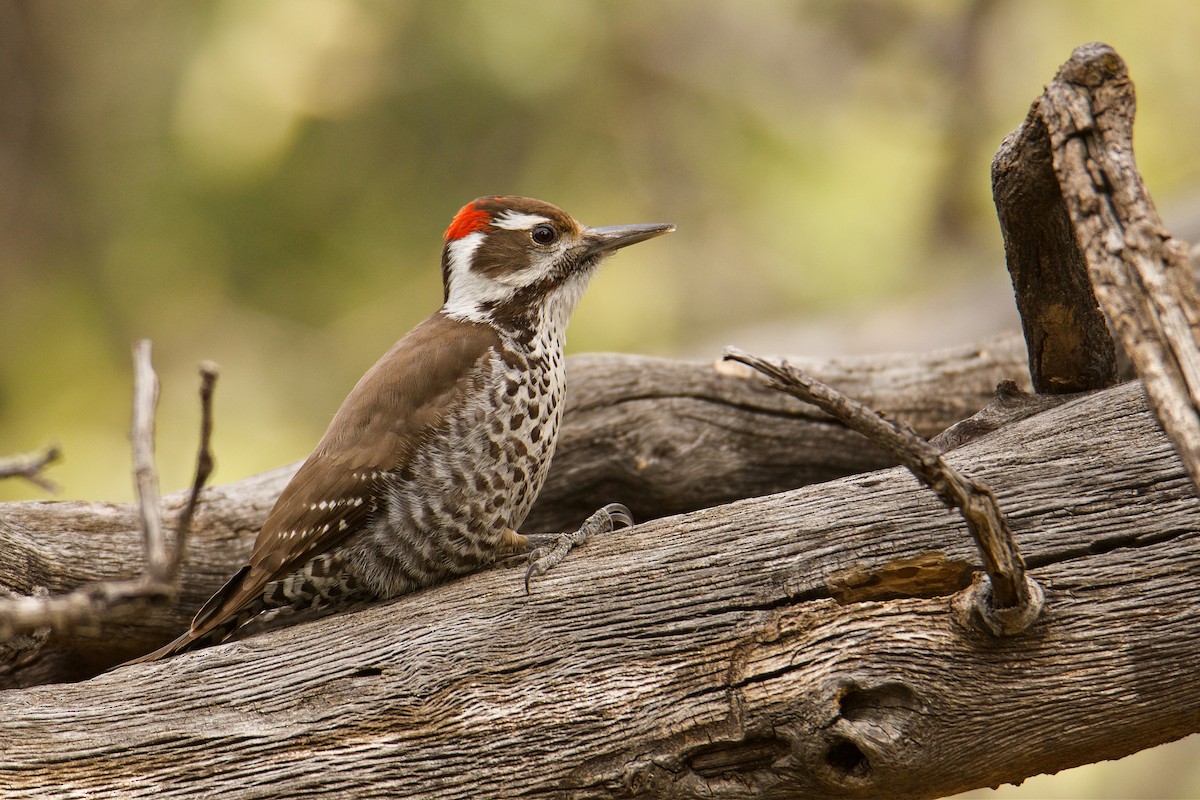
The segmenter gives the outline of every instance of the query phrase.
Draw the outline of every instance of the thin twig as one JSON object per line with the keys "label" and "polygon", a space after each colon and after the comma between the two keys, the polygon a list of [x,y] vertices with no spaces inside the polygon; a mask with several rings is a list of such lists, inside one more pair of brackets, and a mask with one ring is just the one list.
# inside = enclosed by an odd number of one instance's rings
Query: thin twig
{"label": "thin twig", "polygon": [[59,459],[61,455],[60,449],[56,445],[52,445],[40,452],[28,453],[0,458],[0,479],[15,477],[21,477],[48,492],[56,493],[59,488],[56,484],[42,475],[43,470],[49,465]]}
{"label": "thin twig", "polygon": [[144,546],[147,560],[147,573],[157,578],[167,574],[167,560],[165,538],[162,527],[158,474],[155,462],[155,414],[159,392],[159,383],[151,362],[151,341],[139,340],[133,347],[135,371],[131,438],[135,486]]}
{"label": "thin twig", "polygon": [[27,634],[48,628],[55,631],[96,629],[104,622],[141,609],[146,603],[165,602],[174,597],[170,587],[139,578],[130,580],[101,582],[86,585],[66,594],[42,597],[32,596],[0,600],[0,641],[6,641],[17,635]]}
{"label": "thin twig", "polygon": [[[730,346],[725,350],[724,358],[745,364],[769,377],[775,387],[806,402],[812,403],[879,446],[905,466],[949,507],[960,511],[978,548],[991,583],[992,598],[989,609],[983,609],[989,625],[996,633],[1013,633],[1031,624],[1040,610],[1040,594],[1025,575],[1025,567],[1014,538],[994,495],[988,486],[960,473],[945,462],[936,448],[905,425],[889,419],[787,364],[766,360]],[[990,619],[999,611],[1004,611],[1003,620]]]}
{"label": "thin twig", "polygon": [[186,553],[187,540],[201,491],[206,483],[213,469],[213,459],[210,447],[212,428],[212,397],[218,373],[217,365],[209,360],[200,364],[201,384],[200,390],[201,408],[201,424],[199,449],[194,477],[186,505],[179,517],[174,547],[167,565],[166,579],[174,582],[177,578],[182,561]]}
{"label": "thin twig", "polygon": [[212,422],[212,397],[217,373],[215,365],[207,362],[201,365],[201,441],[194,481],[186,504],[180,515],[175,548],[168,558],[162,526],[157,471],[154,464],[154,413],[158,395],[158,381],[150,360],[150,341],[142,340],[134,345],[135,382],[131,439],[140,519],[148,563],[140,576],[131,579],[88,584],[64,595],[20,597],[0,600],[0,643],[16,636],[50,629],[56,631],[94,629],[108,621],[144,608],[148,604],[171,602],[178,592],[176,579],[200,493],[212,470],[213,461],[210,449]]}

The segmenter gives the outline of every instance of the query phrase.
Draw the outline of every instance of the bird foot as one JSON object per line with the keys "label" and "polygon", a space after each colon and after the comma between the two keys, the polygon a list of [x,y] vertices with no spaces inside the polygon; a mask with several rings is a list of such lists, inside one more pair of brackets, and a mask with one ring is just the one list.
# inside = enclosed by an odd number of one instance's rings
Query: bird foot
{"label": "bird foot", "polygon": [[[610,532],[621,527],[631,527],[635,524],[628,507],[618,503],[610,503],[594,513],[574,532],[545,535],[546,544],[537,547],[529,553],[529,564],[525,577],[525,588],[527,596],[530,591],[530,581],[533,577],[542,575],[558,564],[575,546],[585,543],[592,535]],[[529,536],[529,540],[537,540],[543,537]]]}

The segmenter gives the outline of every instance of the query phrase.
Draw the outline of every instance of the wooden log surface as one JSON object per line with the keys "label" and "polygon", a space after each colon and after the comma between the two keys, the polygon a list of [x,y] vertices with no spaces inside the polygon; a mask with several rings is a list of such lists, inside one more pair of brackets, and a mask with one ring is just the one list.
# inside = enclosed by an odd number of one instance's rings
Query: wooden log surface
{"label": "wooden log surface", "polygon": [[[819,412],[771,390],[748,370],[718,372],[711,363],[601,354],[568,358],[568,406],[550,477],[525,528],[532,531],[570,529],[602,504],[619,499],[641,520],[771,493],[888,465],[888,459],[873,446]],[[195,519],[178,604],[94,629],[55,634],[34,656],[0,666],[0,687],[85,678],[169,640],[186,626],[195,610],[241,565],[269,508],[295,469],[295,465],[205,490]],[[143,560],[134,507],[124,504],[84,502],[25,502],[0,505],[0,589],[25,596],[37,592],[62,593],[88,582],[128,577],[140,571]],[[889,411],[930,436],[987,404],[998,381],[1015,378],[1028,385],[1023,344],[1012,336],[981,344],[931,353],[825,360],[793,358],[813,372],[876,407]],[[166,497],[166,519],[172,519],[184,504],[184,494]]]}
{"label": "wooden log surface", "polygon": [[520,569],[500,567],[381,605],[159,662],[127,667],[86,682],[0,692],[0,782],[9,797],[184,797],[200,790],[230,798],[313,795],[333,787],[357,797],[862,797],[934,797],[1132,752],[1200,729],[1200,697],[1185,678],[1200,669],[1200,619],[1193,602],[1200,588],[1200,507],[1182,465],[1146,408],[1142,387],[1131,383],[1078,399],[967,444],[946,457],[960,469],[990,484],[1005,507],[1033,576],[1046,590],[1046,610],[1028,632],[1001,640],[979,630],[955,606],[977,557],[962,524],[905,471],[894,468],[655,521],[593,540],[523,594]]}

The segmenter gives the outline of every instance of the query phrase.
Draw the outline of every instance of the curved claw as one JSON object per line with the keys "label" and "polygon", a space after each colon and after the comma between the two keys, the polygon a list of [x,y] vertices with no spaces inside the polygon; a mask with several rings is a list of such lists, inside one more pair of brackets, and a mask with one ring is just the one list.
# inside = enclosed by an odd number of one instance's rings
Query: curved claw
{"label": "curved claw", "polygon": [[612,529],[615,530],[621,527],[633,527],[635,522],[629,509],[624,505],[620,503],[610,503],[604,506],[602,510],[608,514],[611,520]]}
{"label": "curved claw", "polygon": [[529,554],[530,562],[525,575],[525,589],[527,596],[530,592],[530,582],[533,576],[544,574],[565,558],[572,548],[587,541],[594,534],[615,530],[622,527],[633,527],[635,523],[631,513],[627,507],[619,503],[610,503],[591,515],[577,531],[562,534],[556,537],[552,547],[540,547]]}
{"label": "curved claw", "polygon": [[[530,562],[524,577],[524,582],[525,592],[527,596],[530,594],[530,581],[539,565],[540,555],[537,559],[533,557],[539,552],[535,551],[530,554]],[[541,574],[540,570],[537,574]]]}

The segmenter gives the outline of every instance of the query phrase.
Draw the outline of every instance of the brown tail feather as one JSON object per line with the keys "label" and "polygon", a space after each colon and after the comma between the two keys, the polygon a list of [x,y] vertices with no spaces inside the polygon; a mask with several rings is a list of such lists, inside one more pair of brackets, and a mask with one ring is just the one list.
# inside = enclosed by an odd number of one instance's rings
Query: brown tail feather
{"label": "brown tail feather", "polygon": [[245,604],[238,595],[245,589],[245,578],[250,570],[250,566],[244,566],[202,606],[193,619],[187,631],[171,642],[149,653],[126,662],[122,665],[154,661],[179,653],[219,643],[225,639],[259,610],[240,609],[235,605],[231,608],[231,599]]}
{"label": "brown tail feather", "polygon": [[228,624],[218,626],[202,632],[189,630],[169,643],[151,652],[125,662],[119,666],[154,661],[184,652],[220,643],[232,633],[245,620],[230,620]]}
{"label": "brown tail feather", "polygon": [[243,589],[246,577],[252,568],[247,564],[231,577],[197,612],[191,623],[190,630],[196,632],[203,631],[208,625],[219,625],[222,614],[230,600],[236,596]]}

